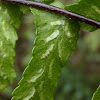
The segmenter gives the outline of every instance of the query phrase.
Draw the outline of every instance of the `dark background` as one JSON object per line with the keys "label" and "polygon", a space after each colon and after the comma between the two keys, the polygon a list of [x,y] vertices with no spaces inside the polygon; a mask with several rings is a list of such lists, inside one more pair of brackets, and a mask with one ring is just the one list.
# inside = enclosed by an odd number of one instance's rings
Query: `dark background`
{"label": "dark background", "polygon": [[[59,80],[59,83],[57,88],[55,91],[55,100],[91,100],[92,95],[96,90],[96,89],[100,84],[100,40],[100,29],[97,30],[89,33],[89,32],[80,31],[80,37],[78,41],[76,50],[73,53],[69,59],[66,65],[62,70],[62,74]],[[9,85],[9,87],[4,90],[5,91],[0,92],[0,100],[10,100],[11,98],[11,94],[13,90],[17,85],[22,76],[22,74],[25,68],[30,60],[32,56],[32,49],[34,45],[33,44],[35,37],[35,32],[36,28],[34,24],[34,18],[33,14],[29,13],[31,14],[26,14],[23,18],[21,26],[19,30],[18,29],[18,34],[19,38],[16,45],[16,55],[15,64],[14,66],[17,72],[17,77],[14,82],[14,83]],[[79,0],[58,0],[60,1],[65,5],[77,2]]]}

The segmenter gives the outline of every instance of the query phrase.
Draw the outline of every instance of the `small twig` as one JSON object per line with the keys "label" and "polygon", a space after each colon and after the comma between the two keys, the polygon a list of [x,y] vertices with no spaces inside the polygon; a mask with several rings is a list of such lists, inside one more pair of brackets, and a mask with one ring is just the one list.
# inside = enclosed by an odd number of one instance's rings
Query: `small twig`
{"label": "small twig", "polygon": [[98,28],[100,28],[100,22],[97,21],[83,16],[77,14],[63,9],[49,5],[43,3],[30,1],[20,0],[0,0],[3,1],[8,2],[16,4],[21,4],[26,5],[32,7],[38,8],[42,8],[42,9],[50,11],[56,13],[61,14],[70,18],[83,22],[89,24]]}

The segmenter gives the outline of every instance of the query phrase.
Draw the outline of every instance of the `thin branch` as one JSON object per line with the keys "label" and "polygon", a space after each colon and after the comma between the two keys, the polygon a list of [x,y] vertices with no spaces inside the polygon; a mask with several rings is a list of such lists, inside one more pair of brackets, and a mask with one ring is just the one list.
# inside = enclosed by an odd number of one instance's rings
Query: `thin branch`
{"label": "thin branch", "polygon": [[63,15],[76,20],[89,24],[98,28],[100,28],[100,22],[97,21],[83,16],[77,14],[63,9],[49,5],[43,3],[30,1],[20,0],[2,0],[0,1],[7,2],[8,2],[16,4],[21,4],[26,5],[32,7],[39,8],[50,11],[56,13]]}

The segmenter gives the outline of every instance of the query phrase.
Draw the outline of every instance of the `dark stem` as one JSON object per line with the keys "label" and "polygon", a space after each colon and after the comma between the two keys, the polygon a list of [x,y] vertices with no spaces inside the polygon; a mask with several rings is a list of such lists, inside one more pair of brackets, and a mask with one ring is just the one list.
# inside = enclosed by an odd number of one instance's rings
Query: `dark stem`
{"label": "dark stem", "polygon": [[98,28],[100,28],[100,22],[97,21],[83,16],[77,14],[63,9],[49,5],[43,3],[30,1],[20,0],[0,0],[3,1],[8,2],[16,4],[21,4],[26,5],[32,7],[38,8],[42,8],[42,9],[50,11],[56,13],[63,15],[76,20],[83,22],[87,24],[89,24]]}

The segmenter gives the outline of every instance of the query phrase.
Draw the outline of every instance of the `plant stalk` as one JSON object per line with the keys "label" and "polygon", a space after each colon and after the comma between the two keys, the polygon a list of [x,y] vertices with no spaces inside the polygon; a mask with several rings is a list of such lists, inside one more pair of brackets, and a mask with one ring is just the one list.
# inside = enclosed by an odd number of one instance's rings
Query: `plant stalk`
{"label": "plant stalk", "polygon": [[39,8],[49,11],[63,15],[69,18],[71,18],[85,23],[96,27],[99,28],[100,28],[100,22],[97,21],[83,16],[69,11],[56,7],[46,4],[39,2],[28,1],[22,0],[0,0],[3,2],[8,2],[16,4],[21,4],[31,7]]}

